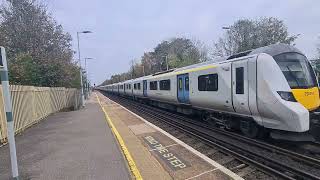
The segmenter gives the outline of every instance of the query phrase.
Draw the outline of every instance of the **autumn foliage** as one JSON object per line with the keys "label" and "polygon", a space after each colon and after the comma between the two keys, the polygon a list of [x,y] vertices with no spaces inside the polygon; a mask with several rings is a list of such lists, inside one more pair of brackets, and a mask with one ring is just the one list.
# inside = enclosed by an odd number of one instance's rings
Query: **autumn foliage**
{"label": "autumn foliage", "polygon": [[7,52],[9,67],[9,79],[11,84],[42,86],[54,87],[58,86],[69,87],[79,87],[79,69],[72,59],[74,53],[71,46],[71,36],[63,30],[62,26],[58,24],[50,15],[44,5],[40,4],[33,0],[11,0],[2,4],[0,11],[0,46],[4,46]]}

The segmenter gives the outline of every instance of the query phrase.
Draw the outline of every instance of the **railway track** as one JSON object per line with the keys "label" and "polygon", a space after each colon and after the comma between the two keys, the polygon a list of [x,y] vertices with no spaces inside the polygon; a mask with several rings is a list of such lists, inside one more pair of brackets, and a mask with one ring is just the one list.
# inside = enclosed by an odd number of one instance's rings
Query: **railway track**
{"label": "railway track", "polygon": [[187,134],[197,139],[213,148],[218,148],[221,152],[228,153],[240,161],[242,161],[268,174],[285,179],[320,179],[320,173],[318,172],[320,168],[320,160],[297,153],[266,143],[248,138],[241,135],[216,128],[210,127],[204,123],[198,122],[187,117],[166,111],[130,100],[119,97],[107,95],[108,97],[116,101],[145,118],[159,124],[164,123],[174,129]]}

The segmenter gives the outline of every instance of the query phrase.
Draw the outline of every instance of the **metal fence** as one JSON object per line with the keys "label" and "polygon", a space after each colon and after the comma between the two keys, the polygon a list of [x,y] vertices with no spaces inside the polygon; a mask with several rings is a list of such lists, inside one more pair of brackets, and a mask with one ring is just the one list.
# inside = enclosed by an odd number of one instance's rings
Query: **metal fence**
{"label": "metal fence", "polygon": [[[60,87],[55,87],[53,88],[45,87],[23,86],[17,85],[11,85],[10,87],[12,102],[14,122],[15,132],[16,134],[21,132],[32,125],[40,121],[49,115],[56,112],[60,111],[64,109],[78,109],[80,105],[81,98],[79,90],[75,89],[71,89]],[[5,143],[7,140],[7,127],[6,123],[4,106],[3,99],[2,88],[0,85],[0,143]]]}

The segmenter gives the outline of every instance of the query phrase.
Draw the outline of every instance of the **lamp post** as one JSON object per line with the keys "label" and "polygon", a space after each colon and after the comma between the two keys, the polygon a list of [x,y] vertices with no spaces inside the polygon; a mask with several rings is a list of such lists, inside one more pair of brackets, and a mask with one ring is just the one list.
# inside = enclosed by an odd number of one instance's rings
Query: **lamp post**
{"label": "lamp post", "polygon": [[80,31],[82,32],[77,32],[77,36],[78,48],[78,56],[79,60],[80,72],[80,78],[81,94],[81,101],[82,99],[81,104],[83,108],[84,106],[84,98],[83,83],[82,74],[81,61],[80,46],[79,38],[79,34],[84,33],[82,34],[93,33],[90,31]]}
{"label": "lamp post", "polygon": [[165,58],[166,62],[166,70],[168,71],[169,70],[168,59],[168,55],[164,56],[161,56]]}
{"label": "lamp post", "polygon": [[142,64],[143,76],[145,76],[145,68],[144,64]]}
{"label": "lamp post", "polygon": [[[90,89],[88,88],[90,88],[88,80],[88,72],[89,74],[87,66],[87,60],[94,59],[90,57],[86,57],[85,60],[85,64],[86,78],[86,89],[87,93],[89,92],[90,94]],[[87,96],[88,94],[86,94],[86,98],[89,98]]]}

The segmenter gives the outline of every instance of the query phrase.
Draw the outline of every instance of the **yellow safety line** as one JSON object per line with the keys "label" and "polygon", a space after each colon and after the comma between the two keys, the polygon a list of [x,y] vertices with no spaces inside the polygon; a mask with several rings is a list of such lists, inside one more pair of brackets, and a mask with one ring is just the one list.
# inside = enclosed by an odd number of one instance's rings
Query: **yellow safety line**
{"label": "yellow safety line", "polygon": [[122,138],[120,134],[117,130],[112,121],[108,115],[106,111],[101,103],[101,102],[97,94],[95,93],[96,96],[100,106],[103,111],[105,115],[106,120],[109,125],[110,126],[112,131],[116,138],[119,143],[124,155],[125,155],[126,159],[127,159],[128,165],[132,173],[137,180],[143,180],[143,179],[132,157],[125,144],[123,139]]}

